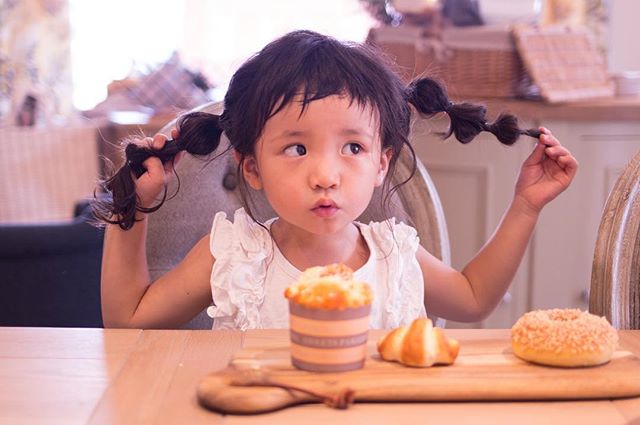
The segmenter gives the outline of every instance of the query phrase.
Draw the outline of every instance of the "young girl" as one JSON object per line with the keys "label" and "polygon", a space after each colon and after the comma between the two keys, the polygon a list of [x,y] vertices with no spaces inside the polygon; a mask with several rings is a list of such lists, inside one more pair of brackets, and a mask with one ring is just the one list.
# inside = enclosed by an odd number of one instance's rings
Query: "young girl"
{"label": "young girl", "polygon": [[[374,294],[370,327],[389,328],[405,324],[428,313],[455,321],[477,321],[488,315],[500,301],[517,269],[542,208],[570,185],[577,169],[577,161],[546,129],[521,131],[514,116],[502,115],[493,124],[485,121],[485,108],[467,103],[453,104],[439,83],[423,77],[406,86],[371,47],[343,43],[310,31],[297,31],[274,41],[240,67],[230,82],[221,116],[193,112],[181,118],[170,142],[163,134],[127,145],[125,166],[105,184],[114,201],[100,205],[99,216],[108,223],[103,256],[102,299],[105,327],[177,327],[208,307],[216,328],[238,329],[288,327],[288,316],[284,290],[307,267],[341,262],[355,270],[355,278],[370,283]],[[413,151],[408,141],[412,108],[425,117],[445,111],[451,119],[450,131],[460,142],[468,143],[481,131],[493,132],[502,143],[513,144],[521,133],[539,137],[538,143],[522,165],[513,200],[494,235],[461,272],[450,268],[421,247],[415,230],[392,219],[382,223],[363,224],[355,221],[369,204],[375,187],[391,190],[388,183],[401,149]],[[151,284],[146,261],[145,243],[148,213],[154,211],[174,165],[184,151],[203,156],[217,149],[222,131],[227,135],[238,162],[240,183],[263,192],[278,217],[261,224],[255,221],[248,206],[235,212],[232,222],[222,212],[215,215],[211,233],[200,239],[178,266]]]}

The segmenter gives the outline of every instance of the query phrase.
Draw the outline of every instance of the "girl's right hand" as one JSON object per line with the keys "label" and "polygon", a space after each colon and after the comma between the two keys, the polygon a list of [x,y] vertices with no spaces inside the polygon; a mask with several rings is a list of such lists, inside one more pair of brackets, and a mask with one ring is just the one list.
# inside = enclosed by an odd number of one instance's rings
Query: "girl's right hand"
{"label": "girl's right hand", "polygon": [[[152,207],[158,200],[169,180],[174,168],[185,154],[181,151],[174,159],[163,164],[158,157],[150,157],[143,162],[146,172],[136,179],[136,192],[140,202],[140,206],[146,208]],[[133,141],[137,145],[150,147],[154,150],[158,150],[162,149],[168,139],[166,135],[162,134],[157,134],[153,137],[147,137]],[[171,137],[175,139],[179,136],[175,128],[171,130]]]}

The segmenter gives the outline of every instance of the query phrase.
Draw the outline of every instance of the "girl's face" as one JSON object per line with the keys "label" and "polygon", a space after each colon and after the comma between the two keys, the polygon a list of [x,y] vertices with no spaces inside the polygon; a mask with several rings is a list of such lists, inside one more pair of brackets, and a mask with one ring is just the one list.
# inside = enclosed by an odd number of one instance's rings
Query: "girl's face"
{"label": "girl's face", "polygon": [[387,149],[382,153],[376,117],[371,108],[352,103],[348,97],[334,95],[309,103],[302,114],[301,104],[297,98],[267,121],[255,150],[255,157],[245,157],[243,168],[245,179],[256,190],[262,189],[271,205],[283,222],[304,231],[318,235],[335,233],[345,228],[363,212],[369,203],[375,187],[381,185],[387,172],[392,150]]}

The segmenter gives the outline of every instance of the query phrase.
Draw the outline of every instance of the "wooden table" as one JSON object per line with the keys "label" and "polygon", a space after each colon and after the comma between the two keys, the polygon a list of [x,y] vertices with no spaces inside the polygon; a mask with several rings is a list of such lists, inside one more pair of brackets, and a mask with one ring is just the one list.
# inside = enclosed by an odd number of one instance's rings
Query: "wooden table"
{"label": "wooden table", "polygon": [[[369,424],[416,423],[444,424],[466,422],[500,424],[527,423],[608,424],[640,423],[640,398],[615,400],[554,402],[381,403],[377,404],[357,403],[344,411],[334,410],[319,404],[303,405],[268,414],[252,416],[223,416],[207,411],[198,405],[195,393],[196,384],[209,372],[225,367],[234,353],[243,347],[276,347],[288,343],[287,330],[272,330],[240,332],[230,331],[63,329],[53,328],[0,328],[0,424],[149,424],[290,423],[299,424],[322,423],[365,423]],[[449,336],[459,339],[463,348],[466,341],[481,340],[503,345],[508,344],[509,330],[452,330],[445,331]],[[620,347],[640,355],[640,331],[620,331]],[[369,338],[374,342],[382,333],[373,330]]]}

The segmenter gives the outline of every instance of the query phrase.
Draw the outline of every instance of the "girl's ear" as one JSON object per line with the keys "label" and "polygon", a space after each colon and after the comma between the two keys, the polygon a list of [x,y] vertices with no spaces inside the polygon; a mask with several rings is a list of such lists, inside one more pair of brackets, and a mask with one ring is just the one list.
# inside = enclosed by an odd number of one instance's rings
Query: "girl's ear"
{"label": "girl's ear", "polygon": [[380,186],[383,183],[388,170],[389,164],[392,157],[393,152],[392,152],[391,148],[387,148],[382,151],[380,159],[380,167],[377,174],[375,184],[376,187]]}
{"label": "girl's ear", "polygon": [[243,157],[237,152],[235,152],[236,159],[241,162],[242,171],[245,181],[255,190],[261,190],[263,186],[261,180],[256,159],[253,155],[248,155]]}

